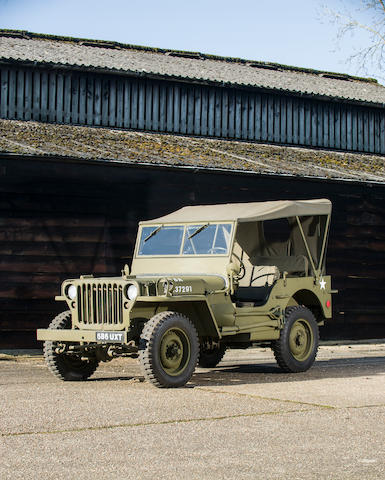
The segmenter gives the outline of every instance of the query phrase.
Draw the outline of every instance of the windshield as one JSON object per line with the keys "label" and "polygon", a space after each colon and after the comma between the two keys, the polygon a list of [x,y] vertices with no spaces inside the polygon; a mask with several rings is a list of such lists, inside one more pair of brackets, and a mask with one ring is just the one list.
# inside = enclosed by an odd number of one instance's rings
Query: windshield
{"label": "windshield", "polygon": [[141,236],[139,246],[138,255],[224,255],[228,255],[231,237],[231,224],[195,224],[197,225],[150,226],[142,228]]}
{"label": "windshield", "polygon": [[139,251],[139,255],[179,255],[184,232],[184,226],[159,226],[155,227],[151,226],[152,227],[143,227],[140,243]]}

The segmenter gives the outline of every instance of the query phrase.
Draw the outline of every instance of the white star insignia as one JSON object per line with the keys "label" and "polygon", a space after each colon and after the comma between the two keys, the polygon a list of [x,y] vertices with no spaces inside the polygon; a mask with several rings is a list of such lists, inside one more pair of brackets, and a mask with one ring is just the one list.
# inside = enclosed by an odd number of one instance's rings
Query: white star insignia
{"label": "white star insignia", "polygon": [[324,290],[326,286],[326,282],[322,277],[319,282],[321,291],[323,288]]}

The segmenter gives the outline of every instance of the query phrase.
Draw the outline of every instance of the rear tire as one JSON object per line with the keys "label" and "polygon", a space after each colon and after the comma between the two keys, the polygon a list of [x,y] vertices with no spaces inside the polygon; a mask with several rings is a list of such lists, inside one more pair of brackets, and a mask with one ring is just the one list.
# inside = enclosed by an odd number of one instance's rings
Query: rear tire
{"label": "rear tire", "polygon": [[187,317],[177,312],[166,311],[155,315],[146,323],[140,336],[139,349],[139,358],[142,372],[146,380],[158,387],[163,388],[173,388],[185,385],[190,379],[194,372],[197,362],[199,354],[199,345],[198,336],[195,327]]}
{"label": "rear tire", "polygon": [[[44,341],[44,356],[47,365],[52,374],[61,380],[66,381],[80,381],[85,380],[93,374],[98,366],[99,361],[95,359],[84,360],[79,357],[65,353],[56,353],[57,342],[49,341]],[[71,329],[71,311],[66,311],[54,317],[48,328],[51,329]]]}
{"label": "rear tire", "polygon": [[199,366],[203,368],[215,368],[222,359],[224,355],[226,350],[226,345],[220,344],[219,346],[212,349],[205,349],[201,344],[199,359]]}
{"label": "rear tire", "polygon": [[313,364],[317,354],[319,339],[319,334],[317,322],[312,312],[304,306],[288,307],[285,312],[285,321],[283,329],[281,331],[280,338],[272,343],[272,347],[276,361],[283,371],[292,373],[307,371]]}

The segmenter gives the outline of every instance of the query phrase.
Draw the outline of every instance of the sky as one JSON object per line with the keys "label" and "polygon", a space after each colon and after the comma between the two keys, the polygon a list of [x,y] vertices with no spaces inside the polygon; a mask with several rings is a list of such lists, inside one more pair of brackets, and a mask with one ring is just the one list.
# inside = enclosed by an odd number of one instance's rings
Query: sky
{"label": "sky", "polygon": [[[0,28],[25,30],[34,32],[104,40],[111,40],[130,44],[181,50],[196,51],[224,56],[279,63],[289,65],[377,78],[385,82],[384,73],[375,65],[365,69],[346,60],[360,47],[369,44],[368,34],[358,33],[353,36],[348,34],[340,44],[337,39],[337,26],[330,21],[331,17],[325,14],[323,5],[333,9],[347,8],[355,10],[360,5],[360,0],[236,0],[141,0],[0,0]],[[365,13],[360,13],[358,17],[365,21]]]}

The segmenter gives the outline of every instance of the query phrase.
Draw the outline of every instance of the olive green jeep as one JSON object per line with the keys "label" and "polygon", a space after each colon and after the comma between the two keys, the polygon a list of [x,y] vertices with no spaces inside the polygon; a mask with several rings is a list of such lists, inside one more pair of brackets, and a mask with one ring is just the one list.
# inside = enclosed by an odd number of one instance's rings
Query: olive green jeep
{"label": "olive green jeep", "polygon": [[37,330],[37,339],[44,341],[44,353],[48,368],[61,380],[85,380],[94,372],[100,362],[121,356],[138,357],[144,377],[158,387],[180,387],[189,381],[198,363],[202,367],[215,367],[221,360],[227,348],[246,348],[252,345],[271,346],[278,364],[285,372],[303,372],[311,367],[317,354],[319,334],[318,327],[331,317],[331,278],[325,274],[325,258],[332,205],[328,199],[298,201],[279,201],[186,207],[158,219],[140,222],[131,269],[126,265],[119,278],[94,278],[91,274],[64,281],[57,300],[67,302],[68,309],[56,317],[48,328]]}

